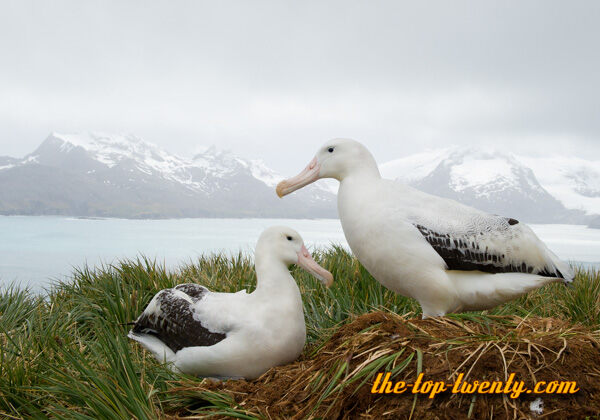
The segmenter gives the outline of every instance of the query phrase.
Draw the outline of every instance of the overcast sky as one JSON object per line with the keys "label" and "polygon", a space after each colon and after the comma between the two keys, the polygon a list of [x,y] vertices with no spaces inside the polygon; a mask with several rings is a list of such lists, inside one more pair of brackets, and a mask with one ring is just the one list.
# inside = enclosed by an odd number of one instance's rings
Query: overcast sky
{"label": "overcast sky", "polygon": [[380,162],[425,149],[449,145],[495,145],[518,153],[569,154],[600,159],[600,1],[522,1],[504,2],[410,1],[174,1],[5,1],[0,2],[0,154],[20,157],[33,150],[51,131],[66,132],[91,131],[132,133],[185,157],[212,143],[250,158],[260,158],[283,174],[297,172],[323,141],[335,137],[351,137],[366,143]]}

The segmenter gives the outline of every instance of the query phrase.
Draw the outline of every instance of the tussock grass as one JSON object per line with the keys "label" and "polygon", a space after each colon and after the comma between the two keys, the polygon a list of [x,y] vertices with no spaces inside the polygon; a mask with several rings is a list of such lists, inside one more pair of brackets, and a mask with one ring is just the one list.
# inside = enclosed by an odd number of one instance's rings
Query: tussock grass
{"label": "tussock grass", "polygon": [[[222,389],[198,388],[203,381],[174,373],[158,363],[138,345],[126,339],[128,324],[138,316],[157,291],[185,282],[197,282],[217,291],[254,290],[255,274],[251,259],[243,254],[205,256],[172,272],[150,260],[142,258],[95,269],[84,267],[74,271],[71,281],[56,283],[43,297],[15,287],[0,289],[0,418],[128,418],[151,419],[179,414],[192,415],[218,414],[244,418],[262,417],[264,413],[241,406],[231,394]],[[413,300],[395,294],[381,287],[343,247],[334,247],[314,252],[315,259],[334,274],[335,282],[331,289],[324,289],[320,283],[301,270],[295,268],[293,274],[302,290],[309,339],[301,363],[322,356],[341,327],[359,315],[377,311],[401,315],[404,320],[420,316],[420,306]],[[551,285],[489,312],[450,315],[446,322],[471,322],[491,326],[504,324],[508,316],[553,318],[571,324],[580,324],[588,331],[600,330],[600,273],[596,270],[578,269],[573,288]],[[357,366],[353,361],[338,357],[312,371],[302,391],[317,409],[305,411],[302,416],[328,416],[340,407],[337,396],[363,389],[377,369],[397,369],[398,374],[410,371],[419,360],[422,368],[426,368],[427,358],[410,348],[387,351],[376,342],[369,349],[369,340],[379,335],[376,331],[360,333],[365,359]]]}

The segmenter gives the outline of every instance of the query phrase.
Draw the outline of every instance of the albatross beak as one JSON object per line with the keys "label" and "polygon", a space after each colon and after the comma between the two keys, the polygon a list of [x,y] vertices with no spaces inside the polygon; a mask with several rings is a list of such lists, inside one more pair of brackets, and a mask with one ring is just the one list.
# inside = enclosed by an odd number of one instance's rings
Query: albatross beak
{"label": "albatross beak", "polygon": [[325,269],[315,262],[311,255],[304,245],[303,245],[298,255],[298,265],[304,269],[323,283],[326,287],[330,287],[333,282],[333,277],[331,273]]}
{"label": "albatross beak", "polygon": [[276,190],[277,194],[280,198],[309,184],[319,179],[319,175],[320,165],[315,157],[303,171],[294,177],[282,181],[277,185]]}

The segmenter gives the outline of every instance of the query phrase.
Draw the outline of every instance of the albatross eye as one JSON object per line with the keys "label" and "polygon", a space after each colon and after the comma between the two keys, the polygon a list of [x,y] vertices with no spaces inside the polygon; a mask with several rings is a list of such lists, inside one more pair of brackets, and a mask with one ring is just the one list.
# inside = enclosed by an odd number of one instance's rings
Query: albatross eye
{"label": "albatross eye", "polygon": [[329,153],[333,153],[334,149],[334,147],[329,147],[328,150]]}
{"label": "albatross eye", "polygon": [[287,236],[287,240],[290,241],[292,241],[293,238],[291,236]]}

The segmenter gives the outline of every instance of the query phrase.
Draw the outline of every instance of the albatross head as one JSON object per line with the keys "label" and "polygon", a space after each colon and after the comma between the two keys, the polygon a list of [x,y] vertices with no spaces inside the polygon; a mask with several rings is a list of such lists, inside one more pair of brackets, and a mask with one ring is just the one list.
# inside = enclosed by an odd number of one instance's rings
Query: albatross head
{"label": "albatross head", "polygon": [[346,139],[335,139],[325,143],[317,152],[315,156],[304,170],[294,177],[282,181],[277,185],[276,190],[278,196],[282,197],[315,181],[322,178],[333,178],[340,181],[349,175],[361,171],[366,171],[370,173],[375,173],[379,177],[379,172],[375,160],[369,151],[360,143],[354,140]]}
{"label": "albatross head", "polygon": [[272,254],[288,266],[296,264],[304,269],[323,283],[327,287],[331,286],[333,279],[332,274],[316,263],[305,246],[302,238],[299,233],[289,227],[281,226],[276,226],[266,229],[260,236],[256,249],[256,253],[267,253]]}

